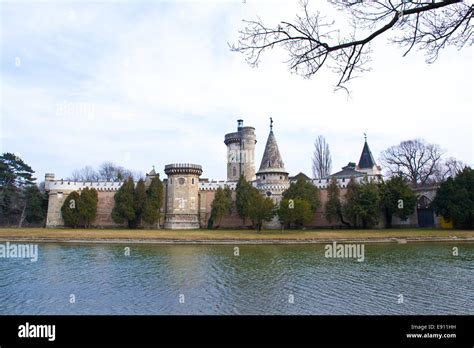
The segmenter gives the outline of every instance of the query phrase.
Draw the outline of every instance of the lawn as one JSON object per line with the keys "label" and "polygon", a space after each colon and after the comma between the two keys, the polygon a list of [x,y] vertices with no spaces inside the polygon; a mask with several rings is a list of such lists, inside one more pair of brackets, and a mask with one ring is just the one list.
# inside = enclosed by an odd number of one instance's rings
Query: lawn
{"label": "lawn", "polygon": [[119,240],[123,239],[152,240],[178,240],[182,241],[205,240],[278,240],[282,241],[289,240],[302,241],[306,240],[351,239],[409,238],[421,238],[428,237],[449,238],[455,236],[459,238],[474,238],[474,231],[431,229],[402,229],[344,230],[265,230],[258,232],[251,230],[140,230],[114,229],[77,229],[13,228],[2,228],[0,232],[0,239],[7,240],[8,238],[49,239],[79,240],[110,239]]}

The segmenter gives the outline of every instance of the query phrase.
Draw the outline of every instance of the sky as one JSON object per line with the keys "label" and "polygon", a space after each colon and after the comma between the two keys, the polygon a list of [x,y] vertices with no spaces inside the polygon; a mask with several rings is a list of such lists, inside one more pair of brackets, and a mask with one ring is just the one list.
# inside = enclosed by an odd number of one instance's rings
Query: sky
{"label": "sky", "polygon": [[[154,165],[164,178],[163,167],[170,163],[194,163],[203,165],[203,177],[219,180],[226,179],[226,147],[223,142],[225,133],[236,131],[237,119],[243,118],[245,126],[255,126],[257,136],[256,165],[258,170],[269,130],[269,116],[274,119],[274,131],[286,169],[292,175],[303,172],[311,176],[311,160],[314,140],[319,135],[325,136],[331,150],[334,173],[347,164],[359,160],[365,133],[376,162],[383,150],[404,140],[418,138],[440,145],[447,157],[453,156],[472,166],[474,162],[473,111],[473,50],[469,46],[460,51],[451,47],[444,49],[435,64],[426,64],[424,52],[415,50],[403,58],[404,50],[388,42],[388,37],[379,37],[372,45],[371,70],[349,84],[350,95],[343,91],[333,91],[339,77],[326,68],[309,80],[292,74],[287,70],[285,51],[277,48],[264,55],[259,67],[253,68],[246,63],[243,55],[229,50],[228,43],[236,43],[243,19],[261,19],[270,25],[283,20],[292,21],[300,10],[297,1],[224,0],[220,1],[133,1],[120,0],[95,2],[37,1],[0,1],[0,152],[14,152],[33,168],[40,182],[46,173],[55,173],[57,178],[66,178],[76,169],[89,165],[95,167],[105,161],[111,161],[135,171],[147,173]],[[332,15],[341,28],[346,28],[346,17],[334,12],[328,2],[312,0],[309,9]]]}

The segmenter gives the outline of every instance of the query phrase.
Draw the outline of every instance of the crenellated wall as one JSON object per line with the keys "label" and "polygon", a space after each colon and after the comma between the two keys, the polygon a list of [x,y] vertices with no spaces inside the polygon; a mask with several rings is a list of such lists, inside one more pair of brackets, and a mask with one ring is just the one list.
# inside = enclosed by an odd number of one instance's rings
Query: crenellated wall
{"label": "crenellated wall", "polygon": [[[168,228],[177,228],[177,226],[188,226],[206,228],[210,217],[211,205],[217,189],[229,187],[235,201],[235,190],[238,182],[232,181],[209,181],[205,179],[200,179],[196,173],[189,174],[185,171],[181,173],[178,171],[169,178],[164,180],[164,203],[163,213],[168,213],[168,224],[164,224]],[[54,179],[54,174],[46,174],[45,181],[45,188],[49,195],[48,209],[46,227],[63,227],[64,223],[61,214],[61,208],[68,195],[73,191],[81,192],[85,187],[97,189],[98,195],[98,203],[97,218],[91,224],[95,227],[124,227],[112,221],[111,214],[114,204],[114,196],[117,190],[123,185],[123,181],[117,182],[100,181],[94,182],[83,182]],[[322,204],[316,213],[310,227],[324,227],[341,225],[337,222],[329,223],[324,219],[324,204],[327,198],[327,187],[330,183],[326,180],[312,180],[312,183],[320,189],[321,200]],[[252,185],[260,190],[263,196],[271,191],[273,200],[278,204],[281,199],[281,194],[288,188],[288,184],[283,185],[266,178],[265,182],[253,181]],[[223,218],[220,224],[221,228],[236,228],[245,227],[242,220],[234,210],[231,215]],[[338,182],[341,189],[341,197],[345,193],[348,180],[339,179]],[[407,222],[394,220],[394,225],[413,225],[413,219]],[[187,206],[185,212],[180,204],[180,199],[185,199]],[[266,224],[266,228],[275,228],[277,220],[270,224]],[[175,219],[181,216],[185,218],[181,223],[175,223]],[[179,184],[180,177],[184,179],[183,184]],[[249,227],[251,221],[247,221],[245,225]],[[172,214],[177,214],[171,219]],[[191,191],[196,193],[191,195]]]}

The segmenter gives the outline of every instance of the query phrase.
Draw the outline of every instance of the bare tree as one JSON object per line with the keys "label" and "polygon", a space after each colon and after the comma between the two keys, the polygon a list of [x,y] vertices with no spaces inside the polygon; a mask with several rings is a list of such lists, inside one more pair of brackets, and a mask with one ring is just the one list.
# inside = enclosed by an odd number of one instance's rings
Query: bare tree
{"label": "bare tree", "polygon": [[74,170],[72,173],[71,177],[67,178],[70,180],[77,181],[95,181],[99,180],[100,176],[99,173],[90,166],[86,166],[83,168],[78,170]]}
{"label": "bare tree", "polygon": [[390,147],[381,153],[381,162],[386,168],[390,176],[395,175],[400,175],[404,177],[414,186],[421,186],[434,183],[439,177],[439,172],[443,153],[438,145],[426,143],[424,140],[418,139],[401,142],[399,145]]}
{"label": "bare tree", "polygon": [[102,163],[99,167],[99,172],[101,179],[109,181],[109,180],[113,180],[116,178],[117,174],[117,165],[116,165],[112,162],[107,161]]}
{"label": "bare tree", "polygon": [[142,175],[137,173],[133,173],[132,171],[121,166],[119,166],[112,162],[107,161],[102,163],[99,167],[100,180],[114,181],[118,181],[125,180],[131,177],[138,180]]}
{"label": "bare tree", "polygon": [[466,164],[459,160],[453,157],[450,157],[443,162],[445,163],[441,163],[438,168],[436,177],[436,181],[439,182],[445,181],[448,177],[456,177],[458,173],[462,171],[465,167],[466,169]]}
{"label": "bare tree", "polygon": [[142,173],[138,172],[134,172],[121,166],[119,166],[112,162],[106,161],[100,165],[98,170],[93,169],[90,165],[78,170],[73,171],[72,175],[67,179],[77,181],[96,181],[100,180],[113,181],[122,181],[126,180],[131,176],[134,180],[138,180],[143,177]]}
{"label": "bare tree", "polygon": [[317,11],[313,14],[309,13],[307,0],[303,0],[301,4],[302,12],[293,22],[282,21],[274,27],[265,25],[261,20],[244,20],[245,27],[239,32],[240,36],[237,45],[230,45],[232,51],[245,53],[247,62],[252,66],[257,66],[263,52],[278,45],[283,47],[289,54],[288,64],[290,71],[308,78],[317,73],[325,64],[340,76],[335,88],[345,88],[344,84],[361,72],[368,70],[366,65],[370,59],[370,42],[390,30],[402,33],[399,37],[392,37],[391,41],[402,47],[407,47],[404,56],[415,46],[426,51],[427,62],[432,63],[437,59],[440,50],[449,44],[459,48],[472,45],[473,27],[471,23],[474,13],[474,5],[470,5],[460,0],[381,0],[377,1],[345,0],[328,0],[331,4],[341,11],[347,11],[351,20],[351,34],[341,38],[340,28],[336,28],[333,21],[329,21]]}
{"label": "bare tree", "polygon": [[329,176],[331,173],[332,161],[329,146],[325,139],[323,135],[319,135],[316,139],[314,145],[314,150],[313,155],[312,162],[313,178],[323,178]]}

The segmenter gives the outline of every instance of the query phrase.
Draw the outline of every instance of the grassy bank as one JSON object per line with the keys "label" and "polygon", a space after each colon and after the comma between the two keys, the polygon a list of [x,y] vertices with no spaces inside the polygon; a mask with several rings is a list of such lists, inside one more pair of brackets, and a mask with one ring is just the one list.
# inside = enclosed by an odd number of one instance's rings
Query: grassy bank
{"label": "grassy bank", "polygon": [[430,229],[354,230],[300,230],[294,231],[266,230],[259,232],[251,230],[137,230],[115,229],[59,229],[25,228],[21,229],[11,228],[0,229],[0,240],[15,240],[22,239],[44,241],[68,241],[72,240],[99,241],[108,241],[135,240],[144,242],[177,241],[201,241],[268,241],[283,242],[287,241],[304,242],[316,242],[320,240],[385,240],[389,239],[437,240],[441,238],[451,239],[455,237],[462,239],[474,239],[474,231]]}

